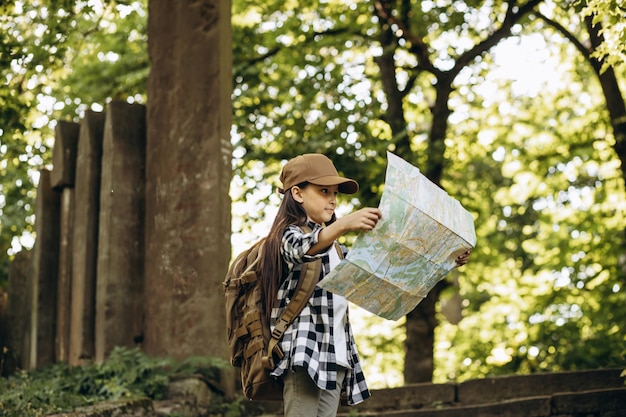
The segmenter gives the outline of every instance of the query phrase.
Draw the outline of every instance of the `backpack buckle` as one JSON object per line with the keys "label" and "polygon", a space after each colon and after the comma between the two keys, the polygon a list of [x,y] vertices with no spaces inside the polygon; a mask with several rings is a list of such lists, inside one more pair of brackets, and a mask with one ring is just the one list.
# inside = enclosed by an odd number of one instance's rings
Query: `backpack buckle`
{"label": "backpack buckle", "polygon": [[289,321],[281,317],[277,322],[272,332],[272,337],[276,339],[279,339],[283,335],[286,330],[289,323]]}
{"label": "backpack buckle", "polygon": [[261,357],[262,365],[265,369],[272,370],[274,369],[274,365],[273,360],[270,355],[266,356]]}

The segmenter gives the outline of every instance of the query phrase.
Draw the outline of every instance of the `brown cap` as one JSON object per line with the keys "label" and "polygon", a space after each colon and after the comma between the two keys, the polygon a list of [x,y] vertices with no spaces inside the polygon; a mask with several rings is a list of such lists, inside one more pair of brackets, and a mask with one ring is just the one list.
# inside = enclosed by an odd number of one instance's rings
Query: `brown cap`
{"label": "brown cap", "polygon": [[282,193],[294,186],[306,182],[318,185],[338,185],[340,192],[347,194],[353,194],[357,192],[359,188],[358,183],[351,179],[339,176],[331,160],[322,154],[303,154],[290,159],[284,167],[280,175],[280,180],[283,186],[278,191]]}

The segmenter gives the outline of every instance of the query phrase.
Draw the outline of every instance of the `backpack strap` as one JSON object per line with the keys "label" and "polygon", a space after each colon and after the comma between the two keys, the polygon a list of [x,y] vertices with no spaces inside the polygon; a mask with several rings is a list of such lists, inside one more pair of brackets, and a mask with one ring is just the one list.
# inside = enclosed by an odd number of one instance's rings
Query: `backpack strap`
{"label": "backpack strap", "polygon": [[342,260],[344,259],[343,251],[340,244],[335,241],[334,244],[334,246],[338,254],[339,259]]}
{"label": "backpack strap", "polygon": [[312,262],[304,263],[301,270],[299,282],[294,295],[281,315],[277,320],[276,324],[272,332],[268,347],[268,355],[263,358],[263,364],[266,369],[272,369],[275,367],[274,360],[274,354],[280,360],[284,355],[278,344],[287,328],[302,311],[313,293],[321,271],[321,259]]}
{"label": "backpack strap", "polygon": [[[322,259],[317,259],[316,261],[303,263],[298,284],[295,290],[295,294],[277,321],[269,342],[268,349],[268,355],[262,358],[263,365],[267,369],[274,369],[275,365],[274,360],[274,354],[280,360],[284,355],[278,344],[287,328],[302,311],[315,290],[321,272],[322,264]],[[340,259],[343,259],[343,252],[339,244],[335,242],[334,245],[338,253]]]}

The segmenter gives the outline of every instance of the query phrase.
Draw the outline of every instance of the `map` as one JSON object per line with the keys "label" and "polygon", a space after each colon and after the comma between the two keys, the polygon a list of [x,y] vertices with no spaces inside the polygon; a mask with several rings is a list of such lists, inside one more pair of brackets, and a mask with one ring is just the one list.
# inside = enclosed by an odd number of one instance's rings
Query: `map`
{"label": "map", "polygon": [[373,230],[359,235],[345,259],[320,282],[319,286],[344,297],[353,303],[377,315],[390,320],[397,320],[411,311],[426,297],[430,290],[456,266],[455,258],[476,245],[476,237],[472,215],[456,200],[420,173],[419,169],[394,154],[387,152],[388,163],[384,189],[379,208],[382,212],[382,217]]}

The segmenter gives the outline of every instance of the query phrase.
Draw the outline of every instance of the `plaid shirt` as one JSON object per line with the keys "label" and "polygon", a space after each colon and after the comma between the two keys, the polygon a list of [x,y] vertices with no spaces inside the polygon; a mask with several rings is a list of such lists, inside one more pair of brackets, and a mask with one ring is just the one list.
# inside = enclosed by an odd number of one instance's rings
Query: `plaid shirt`
{"label": "plaid shirt", "polygon": [[[280,342],[280,347],[285,354],[271,374],[278,377],[295,366],[304,367],[317,386],[321,389],[331,390],[336,388],[337,370],[333,333],[333,298],[337,296],[317,286],[307,305],[300,314],[287,329]],[[309,262],[321,257],[323,265],[320,280],[330,271],[328,251],[314,256],[305,255],[307,251],[317,242],[322,226],[314,223],[308,223],[313,232],[305,233],[295,225],[288,226],[284,231],[281,247],[281,254],[289,272],[279,288],[278,293],[279,305],[273,309],[271,316],[271,329],[294,294],[303,262]],[[350,324],[347,320],[344,328],[347,344],[347,355],[351,368],[347,370],[347,374],[342,391],[346,391],[349,405],[359,404],[370,396],[362,369]],[[342,246],[345,255],[347,250]],[[331,244],[330,250],[335,250]]]}

